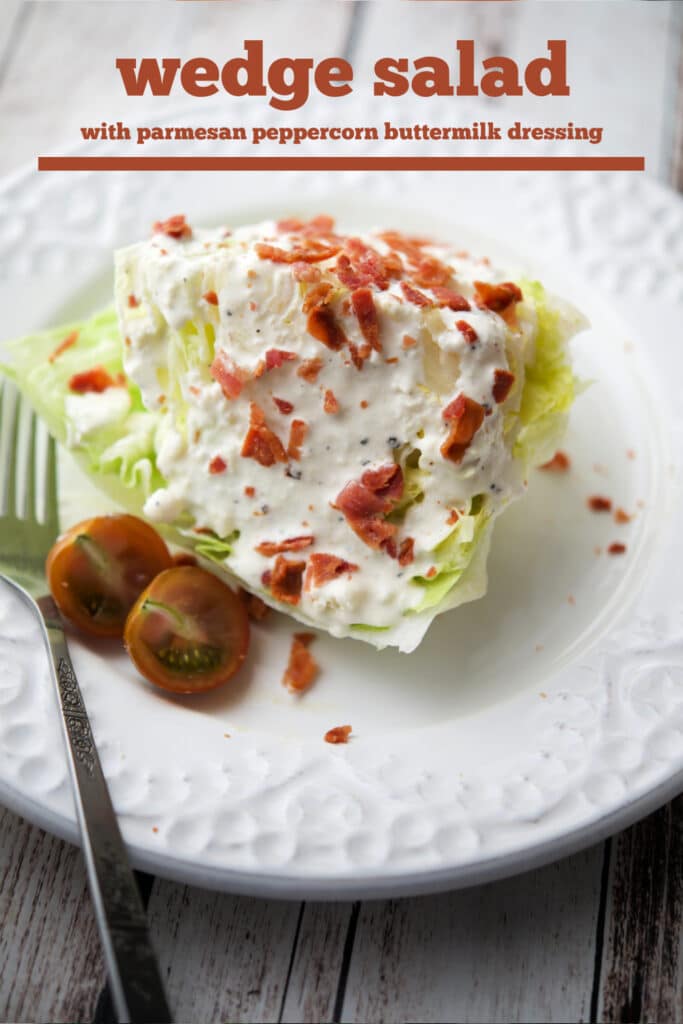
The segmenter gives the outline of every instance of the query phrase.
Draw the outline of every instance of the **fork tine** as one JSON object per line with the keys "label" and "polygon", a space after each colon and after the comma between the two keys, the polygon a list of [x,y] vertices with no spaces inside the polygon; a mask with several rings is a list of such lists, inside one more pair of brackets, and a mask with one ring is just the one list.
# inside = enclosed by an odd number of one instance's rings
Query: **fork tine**
{"label": "fork tine", "polygon": [[57,472],[56,445],[53,437],[49,434],[47,445],[47,453],[45,471],[46,482],[45,491],[45,520],[47,525],[53,526],[57,533],[59,529],[57,494]]}
{"label": "fork tine", "polygon": [[5,504],[6,514],[10,516],[16,516],[17,470],[18,458],[17,445],[21,407],[17,393],[15,391],[15,402],[7,437],[7,470],[5,480]]}
{"label": "fork tine", "polygon": [[36,499],[36,476],[37,472],[36,459],[36,443],[37,423],[36,414],[31,411],[29,430],[29,448],[27,466],[27,474],[25,484],[25,492],[22,516],[26,519],[34,522],[37,518]]}

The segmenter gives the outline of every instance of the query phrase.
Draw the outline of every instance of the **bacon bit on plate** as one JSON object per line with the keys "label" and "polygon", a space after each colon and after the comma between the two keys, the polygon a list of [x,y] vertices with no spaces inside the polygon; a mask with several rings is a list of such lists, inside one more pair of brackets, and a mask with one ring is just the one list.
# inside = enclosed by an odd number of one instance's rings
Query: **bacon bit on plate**
{"label": "bacon bit on plate", "polygon": [[455,326],[463,335],[467,343],[474,346],[478,340],[478,335],[475,330],[470,324],[463,320],[457,320]]}
{"label": "bacon bit on plate", "polygon": [[343,575],[349,575],[358,570],[359,566],[334,555],[326,553],[312,553],[309,558],[304,584],[304,591],[308,592],[312,589],[320,587]]}
{"label": "bacon bit on plate", "polygon": [[79,335],[79,330],[74,330],[67,335],[57,346],[49,356],[48,361],[52,363],[64,352],[77,343]]}
{"label": "bacon bit on plate", "polygon": [[260,622],[267,616],[270,610],[269,606],[259,597],[251,593],[241,586],[238,590],[238,595],[245,606],[249,618],[253,621]]}
{"label": "bacon bit on plate", "polygon": [[402,342],[402,346],[405,350],[413,347],[417,344],[417,340],[413,337],[407,334],[403,336]]}
{"label": "bacon bit on plate", "polygon": [[266,557],[271,557],[289,551],[298,551],[310,546],[314,543],[314,537],[311,535],[303,535],[301,536],[289,538],[279,542],[264,541],[257,545],[255,549],[258,553]]}
{"label": "bacon bit on plate", "polygon": [[628,514],[623,508],[619,507],[614,511],[614,519],[617,524],[625,524],[629,523],[633,519],[632,515]]}
{"label": "bacon bit on plate", "polygon": [[421,308],[423,308],[434,305],[433,300],[429,299],[426,295],[405,281],[401,281],[401,288],[405,297],[408,301]]}
{"label": "bacon bit on plate", "polygon": [[376,308],[371,290],[366,287],[360,287],[351,293],[351,303],[353,311],[358,320],[359,326],[362,334],[365,339],[375,351],[383,351],[379,336],[379,322]]}
{"label": "bacon bit on plate", "polygon": [[505,401],[509,394],[515,380],[514,374],[508,370],[498,369],[494,369],[494,380],[492,392],[495,402],[499,404]]}
{"label": "bacon bit on plate", "polygon": [[209,290],[203,294],[202,298],[209,304],[216,306],[218,306],[218,298],[217,293],[213,290]]}
{"label": "bacon bit on plate", "polygon": [[279,554],[272,570],[261,578],[266,582],[274,597],[282,602],[294,605],[299,603],[302,586],[303,575],[306,567],[306,560],[289,561]]}
{"label": "bacon bit on plate", "polygon": [[322,281],[307,290],[301,309],[304,314],[308,313],[317,306],[323,306],[328,304],[334,291],[334,287],[330,282]]}
{"label": "bacon bit on plate", "polygon": [[598,495],[587,498],[587,504],[590,510],[597,513],[611,512],[612,508],[612,502],[610,498]]}
{"label": "bacon bit on plate", "polygon": [[330,389],[325,389],[323,408],[325,413],[330,414],[336,414],[339,410],[339,404],[334,392]]}
{"label": "bacon bit on plate", "polygon": [[254,487],[250,485],[246,485],[244,488],[244,492],[245,496],[252,498],[254,497],[256,492]]}
{"label": "bacon bit on plate", "polygon": [[315,382],[319,373],[323,365],[322,359],[315,357],[314,358],[304,361],[297,370],[297,375],[308,382],[312,383]]}
{"label": "bacon bit on plate", "polygon": [[343,725],[341,726],[334,727],[326,732],[324,736],[324,741],[331,744],[347,744],[352,731],[352,726],[348,725]]}
{"label": "bacon bit on plate", "polygon": [[289,439],[287,449],[287,455],[292,459],[299,460],[301,454],[300,450],[308,431],[308,424],[304,421],[299,419],[295,419],[291,422]]}
{"label": "bacon bit on plate", "polygon": [[313,264],[301,261],[292,264],[292,277],[298,282],[315,283],[320,282],[322,275],[320,268]]}
{"label": "bacon bit on plate", "polygon": [[292,361],[297,359],[297,355],[289,351],[277,349],[268,349],[265,354],[265,360],[266,370],[278,368],[288,361]]}
{"label": "bacon bit on plate", "polygon": [[227,468],[227,464],[223,458],[219,455],[215,455],[211,460],[209,464],[209,473],[213,475],[223,473]]}
{"label": "bacon bit on plate", "polygon": [[523,296],[519,287],[511,281],[498,284],[492,284],[475,280],[474,284],[475,292],[475,298],[478,304],[502,315],[511,306],[522,300]]}
{"label": "bacon bit on plate", "polygon": [[466,298],[452,289],[446,287],[434,286],[432,290],[436,298],[440,308],[446,307],[456,312],[465,311],[469,311],[471,308],[470,304]]}
{"label": "bacon bit on plate", "polygon": [[432,288],[445,286],[449,280],[452,272],[450,268],[436,257],[430,256],[425,256],[417,262],[416,266],[412,273],[412,277],[416,284],[420,285],[421,287]]}
{"label": "bacon bit on plate", "polygon": [[456,508],[449,511],[449,515],[446,521],[448,525],[453,525],[459,521],[460,515]]}
{"label": "bacon bit on plate", "polygon": [[276,406],[281,413],[285,415],[289,414],[293,411],[294,407],[292,403],[287,400],[283,399],[273,396],[273,401]]}
{"label": "bacon bit on plate", "polygon": [[567,602],[572,606],[576,606],[576,601],[575,597],[571,594],[567,596]]}
{"label": "bacon bit on plate", "polygon": [[120,387],[125,385],[125,376],[120,373],[114,378],[105,367],[99,365],[89,370],[75,374],[69,379],[68,385],[70,390],[79,394],[90,393],[101,393],[111,387]]}
{"label": "bacon bit on plate", "polygon": [[266,426],[263,410],[254,401],[250,405],[250,425],[241,450],[241,457],[252,458],[263,466],[268,467],[277,462],[287,462],[287,455],[281,442],[275,433]]}
{"label": "bacon bit on plate", "polygon": [[219,350],[216,355],[210,367],[210,375],[220,386],[224,397],[229,400],[236,399],[241,393],[246,375],[227,355],[223,350]]}
{"label": "bacon bit on plate", "polygon": [[260,259],[269,260],[273,262],[293,264],[301,262],[310,263],[317,263],[331,258],[339,252],[340,245],[324,245],[311,240],[288,251],[270,244],[256,243],[255,250]]}
{"label": "bacon bit on plate", "polygon": [[250,301],[248,304],[250,311],[255,312],[258,308],[256,303],[254,301]]}
{"label": "bacon bit on plate", "polygon": [[625,553],[627,549],[625,544],[621,542],[612,542],[607,549],[607,553],[610,555],[620,555]]}
{"label": "bacon bit on plate", "polygon": [[398,557],[399,565],[404,566],[413,562],[414,558],[414,538],[408,537],[401,542],[399,549]]}
{"label": "bacon bit on plate", "polygon": [[539,467],[543,471],[558,473],[565,473],[570,469],[571,463],[569,456],[564,452],[559,449],[550,460]]}
{"label": "bacon bit on plate", "polygon": [[198,564],[198,560],[193,554],[185,552],[177,552],[172,557],[173,567],[184,566],[194,566]]}
{"label": "bacon bit on plate", "polygon": [[426,571],[425,576],[426,578],[430,579],[437,575],[438,569],[433,565]]}
{"label": "bacon bit on plate", "polygon": [[627,457],[631,460],[635,460],[636,456],[635,450],[631,449],[627,449],[626,453]]}
{"label": "bacon bit on plate", "polygon": [[162,233],[177,239],[192,237],[192,229],[186,222],[184,214],[172,216],[164,221],[158,221],[154,223],[153,228],[154,233]]}
{"label": "bacon bit on plate", "polygon": [[308,333],[332,350],[338,351],[347,343],[347,339],[331,308],[326,305],[316,305],[309,311],[306,325]]}
{"label": "bacon bit on plate", "polygon": [[449,435],[441,446],[441,454],[446,458],[456,463],[460,463],[473,438],[483,422],[485,415],[485,410],[479,403],[461,393],[441,412],[444,420],[453,422]]}
{"label": "bacon bit on plate", "polygon": [[139,301],[134,294],[129,294],[127,302],[129,308],[135,308],[139,306]]}
{"label": "bacon bit on plate", "polygon": [[361,400],[359,404],[361,409],[367,409],[369,404],[367,400]]}
{"label": "bacon bit on plate", "polygon": [[311,642],[315,639],[315,635],[311,633],[294,633],[292,640],[288,664],[282,679],[282,683],[291,693],[300,693],[306,691],[314,681],[318,674],[320,668],[308,649]]}

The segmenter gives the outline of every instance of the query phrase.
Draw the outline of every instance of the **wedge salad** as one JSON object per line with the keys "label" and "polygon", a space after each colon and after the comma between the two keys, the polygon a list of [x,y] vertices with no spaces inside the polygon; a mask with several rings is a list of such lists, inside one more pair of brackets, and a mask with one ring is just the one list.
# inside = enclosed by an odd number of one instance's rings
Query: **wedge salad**
{"label": "wedge salad", "polygon": [[115,305],[92,318],[8,343],[4,368],[92,480],[129,511],[147,518],[171,540],[205,558],[272,606],[331,634],[412,651],[437,615],[485,594],[487,553],[495,518],[525,489],[528,470],[552,457],[563,435],[576,388],[567,349],[568,339],[586,324],[581,315],[534,281],[514,279],[488,262],[450,246],[387,229],[347,236],[330,219],[270,221],[247,227],[198,229],[178,215],[155,225],[150,238],[115,253]]}

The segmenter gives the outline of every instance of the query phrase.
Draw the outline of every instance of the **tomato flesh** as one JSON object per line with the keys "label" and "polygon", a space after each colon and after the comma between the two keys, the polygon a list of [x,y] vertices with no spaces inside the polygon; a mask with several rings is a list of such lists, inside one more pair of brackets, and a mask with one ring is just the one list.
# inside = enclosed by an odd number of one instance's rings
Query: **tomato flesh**
{"label": "tomato flesh", "polygon": [[127,615],[140,594],[154,577],[172,564],[171,556],[163,540],[151,526],[133,515],[121,514],[94,517],[77,524],[60,537],[49,553],[46,563],[46,572],[49,588],[62,615],[83,631],[97,636],[122,636]]}
{"label": "tomato flesh", "polygon": [[197,566],[181,565],[168,569],[155,578],[138,598],[127,619],[124,635],[124,642],[131,658],[140,673],[153,684],[176,693],[195,693],[216,688],[229,680],[237,671],[246,657],[249,644],[249,623],[244,603],[228,586],[211,573]]}

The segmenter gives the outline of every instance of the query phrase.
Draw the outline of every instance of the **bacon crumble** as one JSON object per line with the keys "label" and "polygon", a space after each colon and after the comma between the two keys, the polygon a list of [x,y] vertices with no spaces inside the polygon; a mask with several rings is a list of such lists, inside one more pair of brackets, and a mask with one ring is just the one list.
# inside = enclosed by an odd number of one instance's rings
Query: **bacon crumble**
{"label": "bacon crumble", "polygon": [[413,562],[414,558],[414,538],[408,537],[401,542],[399,549],[398,558],[399,565],[405,566]]}
{"label": "bacon crumble", "polygon": [[314,553],[309,556],[303,590],[307,592],[312,589],[320,587],[344,575],[348,575],[359,570],[359,566],[335,555],[326,553]]}
{"label": "bacon crumble", "polygon": [[513,305],[522,300],[523,296],[519,287],[511,281],[497,284],[492,284],[475,280],[474,284],[475,292],[475,298],[478,304],[492,311],[502,315]]}
{"label": "bacon crumble", "polygon": [[507,370],[499,369],[494,369],[494,381],[492,389],[493,396],[496,403],[500,404],[504,402],[508,396],[515,380],[514,374]]}
{"label": "bacon crumble", "polygon": [[607,549],[607,553],[610,555],[620,555],[625,553],[627,549],[625,544],[621,542],[612,542]]}
{"label": "bacon crumble", "polygon": [[402,343],[402,347],[405,349],[409,349],[413,347],[417,344],[417,340],[413,337],[407,334],[403,336]]}
{"label": "bacon crumble", "polygon": [[239,397],[242,391],[244,382],[247,376],[245,372],[236,366],[223,350],[219,350],[216,354],[210,368],[210,375],[220,386],[224,397],[229,400],[233,400]]}
{"label": "bacon crumble", "polygon": [[456,463],[460,463],[474,436],[482,424],[485,416],[484,407],[462,393],[442,410],[443,419],[453,424],[447,438],[443,443],[440,450],[443,457]]}
{"label": "bacon crumble", "polygon": [[252,594],[241,586],[238,591],[238,595],[245,606],[249,619],[256,622],[261,622],[269,614],[270,610],[269,606],[260,598],[256,595]]}
{"label": "bacon crumble", "polygon": [[161,233],[176,239],[189,238],[192,236],[192,230],[189,224],[186,224],[185,215],[181,214],[172,216],[164,221],[158,221],[154,223],[153,228],[154,233]]}
{"label": "bacon crumble", "polygon": [[267,427],[263,411],[256,403],[250,402],[250,425],[241,450],[241,457],[252,458],[263,466],[268,467],[278,462],[287,462],[287,455],[281,441],[274,432]]}
{"label": "bacon crumble", "polygon": [[214,290],[209,290],[203,294],[202,298],[209,304],[216,306],[218,306],[219,302],[217,294]]}
{"label": "bacon crumble", "polygon": [[401,281],[400,285],[404,295],[407,300],[420,308],[424,308],[435,304],[433,300],[429,299],[424,293],[415,288],[406,281]]}
{"label": "bacon crumble", "polygon": [[455,325],[458,330],[462,333],[466,341],[469,345],[473,345],[477,343],[478,339],[478,335],[474,328],[470,324],[463,320],[458,320]]}
{"label": "bacon crumble", "polygon": [[352,731],[352,725],[343,725],[341,726],[334,727],[326,732],[324,736],[324,741],[331,744],[347,744]]}
{"label": "bacon crumble", "polygon": [[282,679],[283,685],[292,693],[301,693],[307,690],[311,686],[318,674],[319,668],[318,664],[308,649],[310,644],[315,638],[315,634],[303,632],[293,634],[288,663]]}
{"label": "bacon crumble", "polygon": [[273,568],[262,576],[262,580],[269,588],[274,597],[282,602],[294,605],[299,604],[302,587],[303,576],[306,566],[306,560],[294,561],[289,561],[282,555],[278,555]]}
{"label": "bacon crumble", "polygon": [[323,363],[320,358],[316,357],[305,361],[297,369],[297,375],[308,382],[312,383],[316,381],[318,375],[322,369]]}
{"label": "bacon crumble", "polygon": [[354,479],[345,485],[332,503],[332,507],[341,511],[350,527],[368,547],[378,550],[383,550],[392,557],[397,557],[396,542],[397,526],[384,518],[402,497],[404,484],[402,471],[399,465],[392,463],[373,470],[364,471],[360,481]]}
{"label": "bacon crumble", "polygon": [[128,296],[127,303],[129,308],[137,308],[139,305],[139,301],[135,295],[131,293]]}
{"label": "bacon crumble", "polygon": [[287,450],[287,454],[290,458],[298,461],[301,456],[301,447],[306,437],[308,430],[308,425],[305,421],[298,419],[294,419],[290,426],[290,432]]}
{"label": "bacon crumble", "polygon": [[330,414],[336,414],[339,410],[339,404],[334,393],[331,389],[325,389],[323,408],[325,413]]}
{"label": "bacon crumble", "polygon": [[264,541],[258,544],[254,549],[260,554],[266,557],[271,557],[289,551],[298,551],[310,546],[314,543],[314,537],[311,535],[301,535],[301,536],[289,538],[278,542]]}
{"label": "bacon crumble", "polygon": [[72,375],[68,383],[69,390],[79,394],[92,393],[101,393],[112,387],[125,387],[125,376],[120,372],[114,378],[104,366],[99,365],[88,370]]}
{"label": "bacon crumble", "polygon": [[48,357],[48,362],[52,363],[77,342],[79,335],[79,330],[74,330],[69,333],[56,347]]}
{"label": "bacon crumble", "polygon": [[633,517],[629,514],[621,507],[617,507],[614,513],[614,519],[617,524],[623,525],[629,523]]}
{"label": "bacon crumble", "polygon": [[332,350],[337,351],[347,343],[347,338],[332,309],[327,305],[315,305],[308,314],[306,329],[309,334]]}
{"label": "bacon crumble", "polygon": [[285,415],[290,414],[294,409],[294,405],[287,400],[283,399],[273,396],[273,401],[276,406],[281,413]]}
{"label": "bacon crumble", "polygon": [[587,504],[590,510],[597,513],[607,513],[612,511],[612,502],[609,498],[599,495],[588,497]]}
{"label": "bacon crumble", "polygon": [[379,336],[379,322],[376,308],[371,290],[366,287],[360,287],[351,293],[351,305],[360,327],[361,333],[372,349],[379,352],[383,350]]}
{"label": "bacon crumble", "polygon": [[219,455],[215,455],[211,460],[209,464],[209,473],[214,475],[223,473],[227,468],[227,464],[223,458]]}
{"label": "bacon crumble", "polygon": [[469,311],[471,308],[470,304],[465,297],[450,288],[438,286],[434,286],[432,290],[437,300],[438,307],[446,307],[456,312]]}
{"label": "bacon crumble", "polygon": [[540,466],[539,469],[547,472],[564,473],[570,469],[571,463],[569,456],[565,452],[558,450],[550,460]]}

